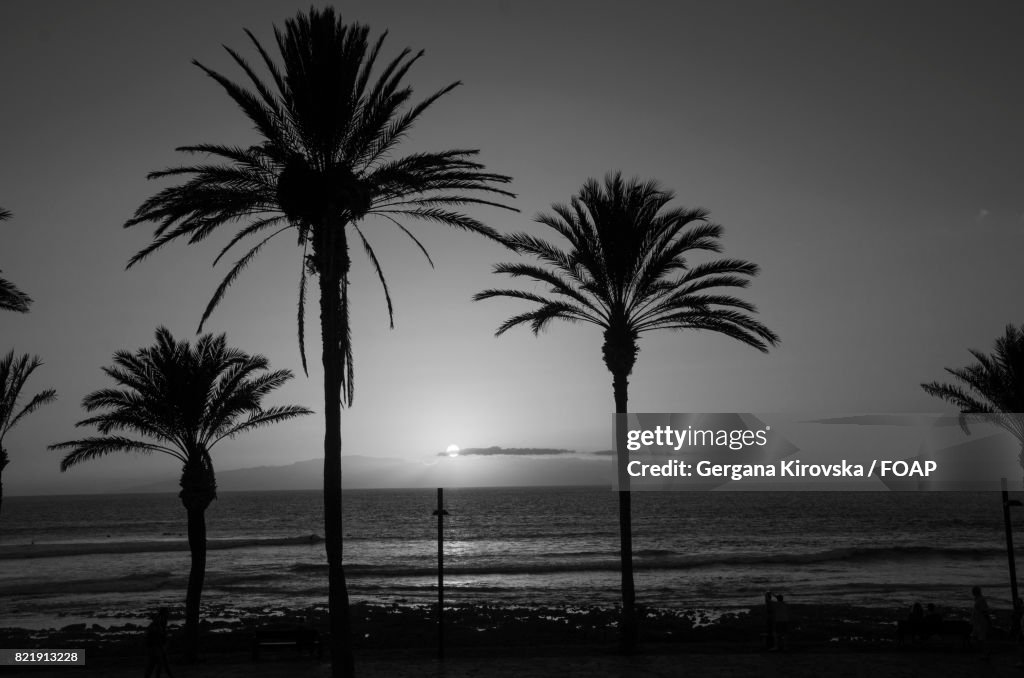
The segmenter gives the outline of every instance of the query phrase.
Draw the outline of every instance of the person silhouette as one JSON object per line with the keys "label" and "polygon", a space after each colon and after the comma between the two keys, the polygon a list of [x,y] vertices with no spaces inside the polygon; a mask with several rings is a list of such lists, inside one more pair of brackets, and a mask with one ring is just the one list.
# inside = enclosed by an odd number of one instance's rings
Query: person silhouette
{"label": "person silhouette", "polygon": [[165,607],[161,607],[154,617],[146,631],[146,641],[148,656],[148,662],[145,673],[145,678],[150,678],[151,675],[160,678],[162,670],[169,678],[173,678],[167,659],[166,648],[168,638],[167,625],[169,617],[169,610]]}
{"label": "person silhouette", "polygon": [[777,594],[773,604],[775,635],[775,646],[773,650],[784,651],[786,648],[790,624],[790,615],[788,607],[782,594]]}
{"label": "person silhouette", "polygon": [[989,613],[989,608],[986,600],[983,595],[979,586],[972,587],[972,594],[974,599],[972,617],[972,638],[977,642],[979,651],[984,653],[985,649],[985,643],[991,624]]}

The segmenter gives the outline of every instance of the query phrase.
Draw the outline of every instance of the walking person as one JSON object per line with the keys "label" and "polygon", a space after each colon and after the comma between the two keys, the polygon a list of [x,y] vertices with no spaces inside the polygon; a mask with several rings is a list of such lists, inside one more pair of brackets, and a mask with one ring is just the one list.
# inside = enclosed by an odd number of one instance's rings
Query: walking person
{"label": "walking person", "polygon": [[167,625],[169,617],[169,610],[165,607],[160,607],[146,631],[146,642],[149,660],[145,672],[145,678],[155,677],[159,678],[163,670],[169,678],[173,678],[168,662],[166,652],[168,637]]}
{"label": "walking person", "polygon": [[991,623],[987,601],[983,595],[979,586],[972,587],[972,594],[974,599],[972,617],[972,639],[976,641],[978,649],[987,659],[988,655],[985,651],[985,643],[989,631],[991,627]]}
{"label": "walking person", "polygon": [[787,637],[789,632],[790,622],[790,612],[782,594],[777,594],[773,604],[775,635],[775,645],[774,650],[785,651],[787,646]]}

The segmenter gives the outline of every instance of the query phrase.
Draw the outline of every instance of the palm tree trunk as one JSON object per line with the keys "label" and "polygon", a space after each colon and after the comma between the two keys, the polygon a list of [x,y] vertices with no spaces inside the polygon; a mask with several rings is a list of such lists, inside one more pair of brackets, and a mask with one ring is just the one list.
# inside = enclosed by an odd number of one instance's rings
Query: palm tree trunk
{"label": "palm tree trunk", "polygon": [[[618,473],[620,481],[619,490],[620,563],[622,603],[621,636],[621,650],[626,653],[635,652],[638,642],[638,625],[635,604],[635,589],[633,569],[633,553],[631,523],[631,494],[628,483],[628,477],[621,471],[626,459],[620,459]],[[613,374],[613,392],[617,416],[628,412],[628,377],[632,370],[638,351],[635,334],[623,329],[605,331],[603,353],[605,364]],[[616,443],[621,451],[626,447],[619,438],[625,434],[621,426],[616,425]],[[615,418],[618,425],[619,416]]]}
{"label": "palm tree trunk", "polygon": [[331,675],[335,678],[354,676],[354,660],[350,640],[350,620],[349,601],[343,562],[341,447],[341,390],[343,386],[345,354],[342,346],[347,328],[342,324],[342,285],[346,285],[349,260],[342,225],[328,224],[328,228],[317,229],[314,240],[314,256],[317,262],[320,288],[320,311],[322,335],[322,359],[324,370],[324,394],[326,429],[324,443],[324,506],[325,546],[328,562],[329,584],[328,597],[330,627]]}
{"label": "palm tree trunk", "polygon": [[[635,589],[633,569],[633,553],[631,523],[631,492],[628,487],[628,475],[623,485],[620,479],[619,500],[620,559],[622,600],[621,641],[623,651],[627,653],[635,652],[638,640],[638,631],[635,604]],[[613,387],[616,411],[617,415],[627,413],[628,389],[627,375],[619,373],[613,375]],[[625,434],[623,430],[616,432]],[[625,463],[624,458],[621,463]]]}
{"label": "palm tree trunk", "polygon": [[184,639],[186,661],[195,662],[198,657],[200,610],[202,593],[204,582],[207,550],[205,512],[209,505],[216,496],[216,483],[212,468],[197,455],[197,461],[188,463],[184,469],[180,483],[182,489],[179,496],[187,512],[187,534],[191,560],[191,564],[186,594]]}

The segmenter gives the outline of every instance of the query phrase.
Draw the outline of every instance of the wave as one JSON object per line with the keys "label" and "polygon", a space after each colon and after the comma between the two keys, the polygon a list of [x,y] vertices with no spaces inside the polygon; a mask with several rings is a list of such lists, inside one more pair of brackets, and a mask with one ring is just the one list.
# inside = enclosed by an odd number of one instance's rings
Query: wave
{"label": "wave", "polygon": [[812,552],[796,553],[752,554],[748,553],[725,557],[721,563],[735,562],[746,564],[779,564],[783,565],[822,564],[833,562],[850,562],[891,560],[902,561],[951,559],[956,560],[984,560],[1005,555],[1005,550],[995,548],[909,546],[870,546],[866,547],[844,547]]}
{"label": "wave", "polygon": [[0,582],[0,594],[7,596],[23,595],[36,596],[46,596],[61,595],[66,601],[68,595],[78,595],[117,592],[115,593],[146,593],[163,590],[181,590],[187,581],[187,574],[175,574],[165,571],[138,573],[113,578],[59,579],[48,580],[43,588],[39,582]]}
{"label": "wave", "polygon": [[[77,542],[4,545],[0,546],[0,560],[82,556],[86,555],[189,551],[187,540],[162,540],[154,541]],[[220,539],[207,539],[207,550],[215,550],[261,547],[298,546],[322,543],[323,538],[315,534],[302,536],[262,538]]]}
{"label": "wave", "polygon": [[[901,547],[854,547],[795,553],[765,553],[755,552],[694,554],[687,555],[672,551],[655,549],[637,552],[634,566],[637,571],[689,570],[737,567],[783,567],[892,561],[907,563],[936,560],[975,561],[1004,557],[1005,551],[994,548],[972,548],[905,546]],[[613,572],[619,569],[618,552],[601,553],[588,551],[571,554],[549,554],[542,560],[497,562],[492,559],[479,564],[453,562],[445,566],[445,575],[456,576],[523,575],[586,572]],[[434,576],[437,571],[436,566],[383,566],[364,563],[347,563],[345,569],[353,578],[376,577],[388,578]],[[296,573],[326,572],[328,565],[315,563],[296,563],[288,569]]]}
{"label": "wave", "polygon": [[[859,546],[818,550],[784,551],[695,552],[663,549],[640,549],[634,552],[635,568],[639,571],[741,567],[775,567],[821,565],[882,561],[917,562],[933,560],[980,561],[1005,557],[1004,549],[948,546],[918,546]],[[445,572],[454,575],[547,574],[565,572],[605,571],[619,569],[618,550],[608,549],[533,554],[506,560],[491,554],[455,556],[447,564]],[[0,545],[0,561],[6,560],[189,551],[187,540],[89,542]],[[221,539],[207,540],[208,551],[265,547],[288,548],[322,544],[323,540],[318,534],[284,537]],[[385,577],[410,577],[434,575],[437,567],[428,561],[425,565],[398,563],[383,565],[367,563],[346,563],[346,571],[356,576]],[[296,562],[286,569],[294,574],[326,572],[326,563]]]}

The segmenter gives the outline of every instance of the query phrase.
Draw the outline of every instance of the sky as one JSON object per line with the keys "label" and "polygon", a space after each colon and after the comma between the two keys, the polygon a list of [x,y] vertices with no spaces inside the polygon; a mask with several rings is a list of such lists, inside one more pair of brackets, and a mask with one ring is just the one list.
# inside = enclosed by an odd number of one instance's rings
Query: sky
{"label": "sky", "polygon": [[[1024,245],[1024,92],[1019,85],[1024,53],[1024,6],[1013,2],[664,2],[559,2],[350,2],[337,6],[343,17],[387,31],[386,56],[408,46],[426,52],[407,77],[419,99],[457,79],[464,84],[430,108],[401,149],[479,148],[487,169],[512,176],[517,213],[483,208],[471,213],[500,231],[546,235],[534,217],[611,170],[658,181],[676,195],[673,205],[706,208],[724,229],[724,255],[755,261],[763,270],[743,296],[783,341],[767,355],[713,333],[646,333],[630,384],[631,412],[946,412],[919,387],[972,360],[967,348],[989,350],[1007,323],[1022,324],[1020,251]],[[0,226],[0,270],[35,299],[31,314],[0,314],[0,349],[37,354],[45,361],[25,390],[57,389],[59,400],[25,420],[3,440],[12,460],[3,475],[5,494],[101,491],[175,474],[174,459],[111,457],[61,472],[49,444],[79,437],[82,396],[109,383],[100,370],[117,350],[149,346],[159,325],[189,339],[228,264],[210,265],[231,232],[194,247],[177,243],[126,272],[127,259],[151,240],[150,227],[121,228],[141,202],[164,185],[145,174],[184,161],[174,147],[203,142],[246,145],[258,139],[249,122],[193,59],[240,81],[244,77],[221,46],[229,45],[255,61],[244,27],[270,45],[273,27],[308,6],[307,2],[14,2],[0,4],[0,204],[15,216]],[[411,224],[436,263],[433,270],[412,243],[387,222],[371,222],[367,232],[381,260],[395,303],[395,329],[389,329],[384,296],[367,259],[355,250],[351,285],[357,396],[342,418],[343,453],[431,465],[447,447],[571,450],[585,454],[611,447],[612,379],[602,363],[598,328],[562,324],[534,337],[526,328],[494,338],[499,323],[526,308],[507,298],[472,303],[473,293],[507,283],[490,270],[511,256],[492,241],[428,224]],[[300,257],[292,239],[281,238],[246,269],[205,328],[297,375],[268,401],[305,404],[318,414],[219,445],[213,455],[218,469],[284,464],[322,457],[322,394],[317,315],[308,318],[310,375],[302,375],[295,335]],[[491,484],[509,465],[538,463],[539,456],[482,455],[464,483]]]}

